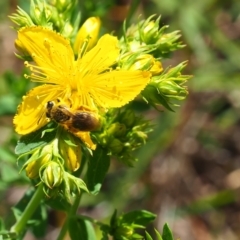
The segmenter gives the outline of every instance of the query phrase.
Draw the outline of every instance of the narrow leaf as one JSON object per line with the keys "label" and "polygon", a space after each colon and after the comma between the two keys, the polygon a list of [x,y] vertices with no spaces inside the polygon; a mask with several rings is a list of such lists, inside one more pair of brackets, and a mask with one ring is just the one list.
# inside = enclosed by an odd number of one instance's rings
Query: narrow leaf
{"label": "narrow leaf", "polygon": [[89,191],[93,194],[98,194],[98,192],[99,192],[106,174],[109,168],[110,162],[110,157],[105,150],[98,146],[98,147],[94,152],[93,150],[93,155],[94,156],[90,157],[88,164],[87,177],[87,184]]}
{"label": "narrow leaf", "polygon": [[165,240],[174,240],[172,233],[167,223],[165,223],[163,227],[162,239]]}
{"label": "narrow leaf", "polygon": [[157,240],[163,240],[163,239],[160,233],[155,229],[155,232],[157,236]]}
{"label": "narrow leaf", "polygon": [[146,233],[146,240],[153,240],[153,239],[150,235],[150,233],[149,235],[147,231]]}
{"label": "narrow leaf", "polygon": [[132,211],[123,215],[122,214],[122,219],[121,221],[122,223],[131,224],[133,223],[139,225],[145,226],[151,222],[156,218],[156,215],[148,211],[144,210],[134,210],[136,211]]}
{"label": "narrow leaf", "polygon": [[38,147],[46,145],[48,143],[54,139],[56,134],[56,131],[45,131],[44,137],[43,135],[42,137],[42,132],[51,126],[52,123],[48,124],[44,127],[32,133],[22,136],[18,142],[16,147],[15,149],[15,153],[18,155],[23,154],[29,152],[34,149]]}
{"label": "narrow leaf", "polygon": [[97,240],[94,229],[91,222],[83,219],[77,219],[76,217],[72,217],[74,218],[69,219],[69,230],[70,238],[73,240]]}

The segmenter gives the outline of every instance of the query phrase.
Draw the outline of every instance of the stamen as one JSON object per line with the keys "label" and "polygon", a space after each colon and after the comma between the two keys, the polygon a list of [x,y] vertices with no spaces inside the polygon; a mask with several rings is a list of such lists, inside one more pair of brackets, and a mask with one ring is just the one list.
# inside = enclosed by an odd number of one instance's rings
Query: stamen
{"label": "stamen", "polygon": [[27,79],[31,78],[30,77],[29,75],[25,74],[24,73],[24,77]]}

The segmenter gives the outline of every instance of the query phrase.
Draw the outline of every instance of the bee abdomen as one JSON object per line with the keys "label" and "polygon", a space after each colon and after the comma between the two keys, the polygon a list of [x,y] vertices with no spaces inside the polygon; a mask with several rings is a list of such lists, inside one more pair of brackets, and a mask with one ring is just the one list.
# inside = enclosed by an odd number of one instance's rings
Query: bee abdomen
{"label": "bee abdomen", "polygon": [[96,117],[92,114],[88,112],[78,112],[80,113],[75,113],[73,117],[72,118],[72,126],[77,129],[81,131],[92,131],[98,128],[99,122],[98,118]]}

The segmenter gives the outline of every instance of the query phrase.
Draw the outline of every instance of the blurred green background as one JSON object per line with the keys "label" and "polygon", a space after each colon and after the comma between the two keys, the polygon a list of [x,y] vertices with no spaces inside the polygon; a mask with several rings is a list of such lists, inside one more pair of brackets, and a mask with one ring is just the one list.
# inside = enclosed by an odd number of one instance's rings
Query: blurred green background
{"label": "blurred green background", "polygon": [[[137,18],[140,14],[147,19],[151,14],[161,15],[161,24],[170,26],[169,31],[180,30],[182,34],[182,41],[186,44],[185,48],[174,53],[171,57],[163,62],[164,66],[174,66],[185,60],[189,61],[188,65],[183,74],[190,74],[194,76],[189,82],[189,96],[173,113],[166,110],[160,113],[150,109],[144,113],[149,118],[154,120],[155,128],[146,145],[136,153],[139,159],[134,168],[128,168],[117,162],[113,161],[108,175],[103,186],[103,191],[96,197],[90,197],[86,196],[83,200],[82,213],[101,219],[108,216],[117,208],[119,212],[136,209],[144,209],[152,211],[158,215],[154,228],[162,229],[164,222],[168,222],[176,238],[183,240],[220,240],[224,239],[231,240],[240,239],[240,105],[240,1],[209,0],[195,1],[186,0],[118,1],[88,1],[79,3],[84,10],[82,16],[82,22],[89,16],[98,15],[103,19],[103,31],[120,32],[123,20],[132,9],[131,5],[138,4],[133,12],[131,20],[138,22]],[[12,119],[22,95],[32,86],[22,77],[23,63],[14,56],[14,40],[17,33],[10,28],[12,24],[7,16],[15,12],[17,4],[26,9],[30,1],[2,0],[0,4],[0,159],[1,163],[0,174],[0,216],[8,216],[10,208],[22,195],[28,186],[27,180],[23,174],[19,175],[19,170],[16,165],[16,157],[13,151],[18,137],[14,134],[12,126]],[[49,233],[45,239],[51,239],[51,227],[60,224],[61,213],[50,212]],[[34,239],[29,234],[28,239]]]}

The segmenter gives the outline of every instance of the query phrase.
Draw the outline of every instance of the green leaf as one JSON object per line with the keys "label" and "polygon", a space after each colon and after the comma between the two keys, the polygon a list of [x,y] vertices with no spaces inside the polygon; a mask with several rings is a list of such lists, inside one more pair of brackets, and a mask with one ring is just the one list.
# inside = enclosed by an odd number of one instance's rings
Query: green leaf
{"label": "green leaf", "polygon": [[137,210],[121,215],[121,223],[123,224],[127,224],[129,225],[133,223],[138,225],[145,226],[151,222],[156,218],[156,215],[152,213],[145,210]]}
{"label": "green leaf", "polygon": [[0,155],[2,160],[1,161],[7,162],[16,163],[16,156],[13,152],[6,148],[6,146],[1,146],[0,149]]}
{"label": "green leaf", "polygon": [[100,229],[102,233],[102,237],[101,240],[109,240],[109,237],[108,236],[111,230],[110,226],[106,225],[102,225],[101,224]]}
{"label": "green leaf", "polygon": [[93,156],[89,158],[87,173],[87,184],[89,191],[93,194],[98,194],[102,185],[102,183],[109,168],[110,162],[110,157],[104,149],[99,146],[98,146],[96,150],[94,151],[93,152]]}
{"label": "green leaf", "polygon": [[0,115],[14,114],[16,111],[17,106],[18,102],[18,101],[15,96],[14,96],[10,94],[2,96],[0,98]]}
{"label": "green leaf", "polygon": [[42,238],[45,236],[48,224],[47,217],[47,210],[45,205],[41,204],[35,212],[32,217],[33,221],[33,223],[29,222],[31,223],[31,229],[34,235],[37,239]]}
{"label": "green leaf", "polygon": [[172,233],[167,223],[165,223],[163,227],[162,239],[165,240],[174,240]]}
{"label": "green leaf", "polygon": [[68,224],[70,237],[73,240],[97,240],[94,229],[91,222],[84,219],[79,219],[75,217],[73,217],[69,219],[69,226]]}
{"label": "green leaf", "polygon": [[153,239],[150,235],[150,233],[149,235],[146,231],[146,240],[153,240]]}
{"label": "green leaf", "polygon": [[11,232],[3,231],[5,232],[0,232],[0,240],[14,240],[19,239],[16,233],[15,232]]}
{"label": "green leaf", "polygon": [[46,202],[50,207],[59,211],[63,211],[68,212],[71,207],[71,205],[67,200],[66,198],[61,197],[61,195],[60,195],[56,198],[49,198]]}
{"label": "green leaf", "polygon": [[1,166],[0,172],[1,174],[2,181],[7,182],[11,182],[19,179],[20,178],[19,173],[14,166],[12,166],[7,164],[3,164],[5,165]]}
{"label": "green leaf", "polygon": [[116,208],[112,216],[111,215],[110,224],[112,227],[115,227],[117,223],[117,211]]}
{"label": "green leaf", "polygon": [[[157,237],[157,239],[155,240],[163,240],[163,239],[160,233],[155,229],[154,230]],[[153,239],[147,231],[146,234],[146,240],[153,240]]]}
{"label": "green leaf", "polygon": [[160,233],[155,229],[154,229],[157,236],[157,240],[163,240],[163,239]]}
{"label": "green leaf", "polygon": [[[46,145],[48,143],[54,139],[56,134],[56,130],[52,131],[47,131],[51,126],[52,128],[52,122],[51,122],[42,128],[32,133],[22,136],[18,142],[16,147],[15,149],[15,153],[18,155],[23,154],[29,152],[34,149],[38,147]],[[45,133],[43,137],[42,134],[45,129]]]}
{"label": "green leaf", "polygon": [[3,219],[1,217],[0,220],[0,232],[2,232],[6,230],[5,224]]}

